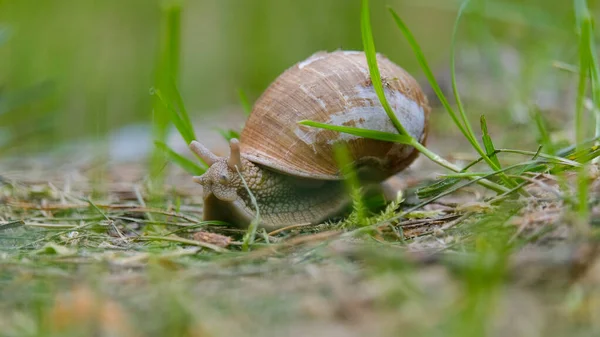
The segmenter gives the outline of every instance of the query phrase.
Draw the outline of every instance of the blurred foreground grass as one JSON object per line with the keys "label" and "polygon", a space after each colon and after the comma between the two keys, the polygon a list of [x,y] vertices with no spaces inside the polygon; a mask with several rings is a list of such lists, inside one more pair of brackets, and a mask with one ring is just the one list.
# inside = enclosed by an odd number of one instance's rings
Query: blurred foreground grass
{"label": "blurred foreground grass", "polygon": [[[66,181],[41,172],[37,173],[54,183],[10,178],[2,185],[0,240],[0,336],[306,336],[399,336],[590,336],[598,334],[600,246],[593,236],[573,242],[571,221],[561,201],[553,200],[546,188],[556,186],[549,175],[527,190],[537,197],[528,203],[508,202],[494,206],[472,201],[477,189],[466,189],[397,221],[389,220],[372,233],[360,235],[353,231],[343,231],[335,224],[268,233],[260,232],[250,252],[240,252],[244,231],[200,221],[201,199],[186,182],[187,174],[171,177],[174,188],[161,208],[144,207],[140,185],[119,179],[109,183],[106,197],[88,200],[89,180],[72,177]],[[598,184],[595,180],[592,195],[597,198]],[[402,205],[407,208],[415,202],[408,198]]]}

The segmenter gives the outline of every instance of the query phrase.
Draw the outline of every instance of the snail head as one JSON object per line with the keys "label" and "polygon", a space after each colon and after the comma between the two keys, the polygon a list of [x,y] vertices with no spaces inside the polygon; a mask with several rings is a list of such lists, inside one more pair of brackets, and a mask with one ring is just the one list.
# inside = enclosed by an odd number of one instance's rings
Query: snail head
{"label": "snail head", "polygon": [[238,173],[243,171],[239,141],[236,139],[231,139],[229,144],[230,146],[230,154],[229,158],[217,156],[202,144],[196,141],[192,141],[189,148],[204,161],[209,167],[203,175],[194,177],[193,180],[203,186],[205,200],[212,195],[223,201],[235,201],[238,197],[237,190],[241,185],[241,180]]}

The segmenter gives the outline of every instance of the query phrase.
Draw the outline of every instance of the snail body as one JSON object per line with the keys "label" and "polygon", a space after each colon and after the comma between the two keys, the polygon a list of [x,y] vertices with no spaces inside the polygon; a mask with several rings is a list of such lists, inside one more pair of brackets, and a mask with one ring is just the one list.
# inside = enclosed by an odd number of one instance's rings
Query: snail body
{"label": "snail body", "polygon": [[[397,133],[396,129],[382,107],[373,88],[365,55],[361,52],[336,51],[331,53],[320,52],[293,66],[276,79],[257,101],[238,141],[234,139],[230,143],[231,152],[229,158],[216,156],[196,140],[189,147],[210,166],[206,173],[193,179],[204,187],[204,220],[224,220],[245,227],[255,218],[258,205],[262,227],[272,228],[301,223],[319,223],[343,212],[349,201],[342,182],[342,176],[333,154],[335,144],[344,143],[362,180],[375,185],[405,168],[419,155],[415,149],[407,145],[380,141],[299,125],[298,121],[306,119],[324,123]],[[401,68],[379,54],[377,58],[386,97],[392,109],[409,134],[422,142],[426,140],[429,109],[426,98],[416,81]]]}

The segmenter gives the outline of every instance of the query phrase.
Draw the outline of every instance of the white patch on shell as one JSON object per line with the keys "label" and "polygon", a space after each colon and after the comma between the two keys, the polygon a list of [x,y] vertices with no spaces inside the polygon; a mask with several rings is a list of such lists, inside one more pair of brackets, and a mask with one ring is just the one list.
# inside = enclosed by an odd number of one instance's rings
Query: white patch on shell
{"label": "white patch on shell", "polygon": [[298,64],[298,68],[301,69],[302,69],[307,66],[314,62],[325,58],[329,55],[326,54],[318,53],[311,56],[307,59],[299,63]]}
{"label": "white patch on shell", "polygon": [[311,91],[311,90],[304,85],[300,85],[300,89],[309,97],[319,104],[323,109],[326,109],[326,105],[325,101],[320,98],[315,96]]}
{"label": "white patch on shell", "polygon": [[314,128],[310,128],[306,131],[301,128],[303,127],[298,126],[294,131],[294,133],[298,138],[300,140],[306,144],[312,147],[313,150],[316,155],[317,151],[315,145],[316,139],[316,135],[319,131],[320,130]]}
{"label": "white patch on shell", "polygon": [[364,52],[358,51],[343,51],[342,53],[345,55],[352,55],[361,54]]}
{"label": "white patch on shell", "polygon": [[[330,119],[324,123],[342,126],[348,126],[393,133],[397,133],[396,129],[382,107],[376,94],[372,87],[364,87],[359,85],[355,87],[355,95],[353,99],[362,101],[363,105],[353,107],[347,110],[331,114],[329,118]],[[419,104],[398,91],[386,89],[385,92],[387,100],[398,119],[410,135],[415,138],[420,139],[423,133],[425,122],[425,117],[423,109]],[[343,133],[339,133],[337,138],[328,140],[328,144],[332,144],[339,140],[344,140],[346,141],[359,138],[358,136]]]}

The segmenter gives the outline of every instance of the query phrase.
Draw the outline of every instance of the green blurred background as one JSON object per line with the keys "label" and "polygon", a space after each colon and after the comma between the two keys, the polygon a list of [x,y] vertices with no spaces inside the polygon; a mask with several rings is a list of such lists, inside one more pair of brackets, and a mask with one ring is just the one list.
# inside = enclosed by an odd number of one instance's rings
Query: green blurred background
{"label": "green blurred background", "polygon": [[[38,150],[84,137],[101,138],[112,129],[130,124],[151,121],[153,100],[148,91],[155,82],[165,7],[182,5],[180,74],[178,84],[188,109],[194,118],[229,107],[234,111],[239,107],[238,90],[242,90],[254,101],[274,78],[286,68],[319,50],[361,49],[360,0],[191,0],[178,2],[153,0],[0,0],[0,145],[4,151]],[[459,64],[465,71],[461,81],[463,85],[474,90],[483,87],[482,79],[494,83],[489,90],[505,90],[494,86],[499,82],[510,94],[502,99],[525,105],[539,85],[550,86],[549,90],[561,90],[545,77],[556,71],[550,66],[553,59],[576,63],[576,45],[572,3],[566,0],[492,1],[473,1],[459,35]],[[392,6],[404,19],[419,41],[434,70],[442,77],[448,68],[451,33],[459,2],[450,0],[372,0],[372,21],[377,49],[421,79],[421,73],[414,57],[386,10],[386,5]],[[516,70],[502,55],[507,45],[520,64]],[[483,107],[486,114],[506,115],[513,106],[501,110]],[[573,79],[566,75],[555,80],[570,84]],[[474,51],[479,57],[468,58]]]}

